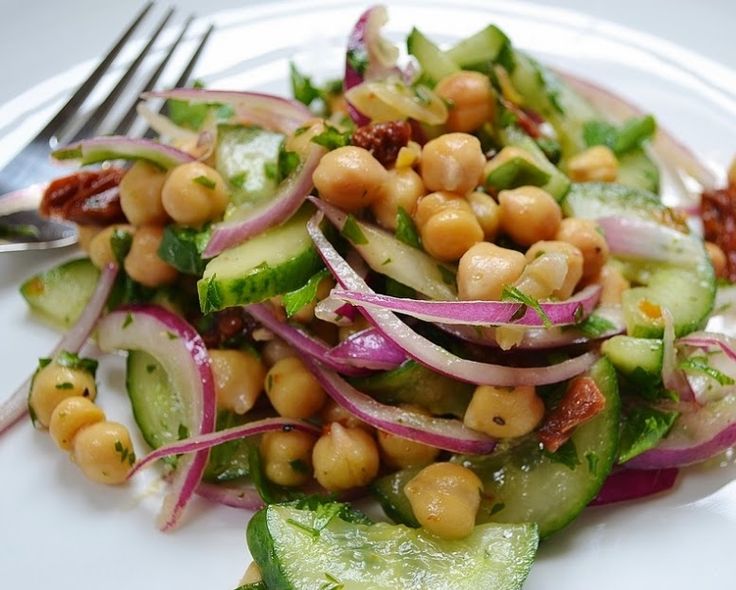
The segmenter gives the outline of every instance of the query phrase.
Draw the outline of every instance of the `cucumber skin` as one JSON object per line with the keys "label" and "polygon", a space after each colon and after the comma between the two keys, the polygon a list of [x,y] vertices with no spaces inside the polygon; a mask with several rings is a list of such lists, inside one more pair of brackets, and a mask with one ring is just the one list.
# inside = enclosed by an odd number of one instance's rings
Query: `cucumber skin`
{"label": "cucumber skin", "polygon": [[460,68],[448,57],[436,45],[417,29],[413,28],[406,40],[408,53],[416,58],[422,69],[422,76],[429,84],[433,86],[443,78],[447,76],[460,71]]}
{"label": "cucumber skin", "polygon": [[654,379],[660,379],[661,375],[663,359],[663,345],[661,340],[645,338],[636,338],[628,336],[618,335],[607,340],[602,344],[601,351],[610,361],[616,370],[627,377],[642,373]]}
{"label": "cucumber skin", "polygon": [[252,269],[241,277],[229,279],[218,279],[215,275],[206,279],[200,279],[197,284],[200,304],[202,313],[209,313],[233,306],[260,302],[271,297],[291,291],[303,286],[310,277],[322,268],[322,262],[316,250],[313,246],[273,268],[263,264]]}

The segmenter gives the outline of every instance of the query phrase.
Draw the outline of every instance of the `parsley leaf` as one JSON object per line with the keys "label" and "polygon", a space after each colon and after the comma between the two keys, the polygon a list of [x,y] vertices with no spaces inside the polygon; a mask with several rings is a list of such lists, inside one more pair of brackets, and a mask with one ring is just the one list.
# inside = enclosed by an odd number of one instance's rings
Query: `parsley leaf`
{"label": "parsley leaf", "polygon": [[278,167],[279,179],[282,180],[289,177],[299,166],[301,162],[299,155],[295,152],[286,150],[282,142],[278,157]]}
{"label": "parsley leaf", "polygon": [[57,365],[68,368],[81,370],[88,373],[94,377],[98,366],[98,361],[94,359],[81,357],[77,354],[66,351],[61,351],[54,360]]}
{"label": "parsley leaf", "polygon": [[341,231],[341,235],[350,241],[353,245],[364,245],[369,243],[359,224],[353,215],[348,215]]}
{"label": "parsley leaf", "polygon": [[580,463],[575,445],[573,440],[570,439],[562,445],[554,453],[544,450],[543,454],[550,459],[557,463],[563,464],[573,471]]}
{"label": "parsley leaf", "polygon": [[311,141],[328,149],[328,150],[332,150],[350,145],[352,134],[350,131],[343,132],[328,124],[325,124],[325,130],[311,139]]}
{"label": "parsley leaf", "polygon": [[609,331],[614,329],[615,325],[607,319],[601,316],[594,314],[592,314],[576,325],[578,329],[589,338],[597,338]]}
{"label": "parsley leaf", "polygon": [[641,146],[642,142],[652,137],[656,130],[656,121],[650,114],[645,116],[632,118],[617,127],[605,121],[597,120],[587,121],[583,127],[583,138],[587,146],[591,147],[601,145],[609,147],[617,155],[622,155]]}
{"label": "parsley leaf", "polygon": [[132,243],[132,236],[131,232],[117,228],[113,232],[110,238],[110,246],[116,260],[120,266],[122,266],[125,258],[130,250]]}
{"label": "parsley leaf", "polygon": [[693,374],[700,374],[708,376],[717,382],[722,386],[733,385],[736,381],[732,378],[709,364],[706,356],[697,355],[689,358],[683,361],[679,364],[679,368],[688,373]]}
{"label": "parsley leaf", "polygon": [[652,448],[668,433],[680,413],[673,411],[662,411],[646,406],[639,406],[629,411],[625,417],[621,431],[618,462],[623,463]]}
{"label": "parsley leaf", "polygon": [[319,285],[322,280],[330,275],[329,271],[323,269],[312,276],[305,285],[293,291],[287,293],[283,295],[283,301],[287,317],[291,317],[303,307],[309,304],[315,300],[317,296],[317,292]]}
{"label": "parsley leaf", "polygon": [[503,290],[501,300],[517,302],[523,305],[512,317],[513,320],[517,320],[524,316],[527,306],[535,311],[542,321],[544,326],[548,328],[552,327],[552,323],[549,317],[542,308],[538,300],[524,293],[515,287],[507,285]]}
{"label": "parsley leaf", "polygon": [[216,182],[204,175],[201,175],[196,177],[192,180],[193,182],[211,190],[216,187]]}
{"label": "parsley leaf", "polygon": [[415,224],[413,220],[403,207],[399,207],[397,212],[396,219],[397,224],[396,226],[395,235],[397,239],[406,244],[415,248],[421,248],[420,238]]}

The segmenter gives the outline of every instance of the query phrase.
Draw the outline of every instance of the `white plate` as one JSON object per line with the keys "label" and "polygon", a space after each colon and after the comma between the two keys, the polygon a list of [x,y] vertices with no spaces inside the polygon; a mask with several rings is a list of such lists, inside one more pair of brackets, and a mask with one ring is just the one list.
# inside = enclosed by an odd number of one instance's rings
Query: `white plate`
{"label": "white plate", "polygon": [[[183,590],[234,589],[249,559],[244,540],[246,513],[196,500],[186,525],[173,534],[158,533],[153,522],[161,498],[153,474],[122,488],[107,488],[88,483],[46,435],[23,422],[0,440],[0,585],[4,588],[104,588],[108,590],[168,588]],[[489,22],[499,23],[517,45],[533,52],[547,62],[602,83],[639,103],[699,154],[720,176],[731,154],[736,133],[736,74],[672,44],[572,13],[519,3],[466,1],[462,8],[440,1],[393,2],[388,34],[399,41],[413,24],[442,42],[474,32]],[[736,561],[732,557],[733,530],[736,525],[736,466],[725,458],[683,472],[674,491],[646,501],[588,510],[577,522],[544,544],[525,589],[564,588],[568,590],[660,587],[672,589],[733,587],[736,580]],[[199,68],[209,86],[287,92],[287,61],[293,59],[305,70],[324,78],[340,73],[345,36],[362,9],[360,2],[318,0],[298,5],[272,4],[214,15],[218,30]],[[2,328],[3,389],[7,393],[33,369],[35,359],[48,351],[57,336],[29,315],[16,287],[32,271],[50,266],[64,254],[22,253],[0,256],[0,324]],[[5,127],[17,141],[23,134],[23,122],[29,113],[45,113],[71,78],[60,74],[53,85],[0,107],[0,113],[14,115]],[[134,424],[125,398],[122,362],[115,358],[102,363],[99,401],[112,419]],[[139,453],[145,448],[136,440]]]}

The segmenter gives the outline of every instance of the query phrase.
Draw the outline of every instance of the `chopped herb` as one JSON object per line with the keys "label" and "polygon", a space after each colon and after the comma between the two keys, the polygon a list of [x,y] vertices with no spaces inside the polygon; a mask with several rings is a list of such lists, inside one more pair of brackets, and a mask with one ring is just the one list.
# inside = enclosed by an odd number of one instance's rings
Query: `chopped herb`
{"label": "chopped herb", "polygon": [[278,156],[278,167],[279,181],[289,177],[299,166],[301,162],[299,155],[295,152],[289,151],[285,149],[284,144],[282,144]]}
{"label": "chopped herb", "polygon": [[277,182],[279,181],[279,171],[277,163],[273,162],[264,162],[264,173],[266,177],[270,180]]}
{"label": "chopped herb", "polygon": [[313,85],[311,77],[302,74],[292,61],[290,64],[290,76],[292,91],[294,98],[309,107],[315,100],[320,98],[321,94],[319,89]]}
{"label": "chopped herb", "polygon": [[229,183],[234,187],[241,190],[244,186],[247,179],[247,171],[242,171],[234,175],[229,178]]}
{"label": "chopped herb", "polygon": [[218,120],[222,121],[226,121],[232,118],[235,114],[235,110],[233,106],[228,104],[224,104],[220,105],[214,105],[217,106],[215,113]]}
{"label": "chopped herb", "polygon": [[210,106],[205,103],[191,103],[187,101],[171,99],[166,102],[166,108],[168,116],[176,125],[196,131],[201,129],[210,111]]}
{"label": "chopped herb", "polygon": [[393,260],[389,257],[388,257],[380,264],[383,266],[384,266],[391,263],[392,261]]}
{"label": "chopped herb", "polygon": [[202,301],[202,313],[209,313],[221,309],[222,305],[222,298],[215,280],[217,276],[213,274],[208,281],[205,291],[204,301]]}
{"label": "chopped herb", "polygon": [[332,150],[350,145],[352,134],[350,131],[343,132],[328,124],[325,124],[325,130],[312,138],[311,141],[328,149],[328,150]]}
{"label": "chopped herb", "polygon": [[421,241],[415,224],[413,220],[403,207],[399,207],[396,216],[396,226],[395,235],[397,239],[406,244],[415,248],[421,248]]}
{"label": "chopped herb", "polygon": [[573,471],[580,463],[575,445],[572,439],[570,439],[561,446],[560,446],[558,450],[553,453],[547,451],[543,451],[544,455],[553,461],[564,465]]}
{"label": "chopped herb", "polygon": [[627,153],[641,146],[642,142],[652,137],[656,130],[656,121],[650,114],[640,117],[632,118],[623,123],[619,128],[605,121],[595,120],[586,122],[583,127],[583,139],[588,147],[603,145],[609,147],[615,154],[620,155]]}
{"label": "chopped herb", "polygon": [[131,232],[122,229],[116,228],[113,232],[110,238],[110,243],[111,249],[118,264],[122,265],[131,248],[132,242],[132,236]]}
{"label": "chopped herb", "polygon": [[166,331],[166,334],[169,340],[176,340],[178,339],[178,335],[170,331]]}
{"label": "chopped herb", "polygon": [[623,463],[656,446],[660,440],[666,436],[680,413],[663,411],[646,406],[639,406],[628,411],[622,427],[619,448],[618,463]]}
{"label": "chopped herb", "polygon": [[303,307],[313,302],[317,297],[317,292],[320,282],[330,275],[329,271],[323,269],[315,274],[308,280],[306,284],[299,288],[283,295],[283,301],[287,317],[291,317]]}
{"label": "chopped herb", "polygon": [[204,175],[201,175],[194,178],[193,182],[211,190],[216,187],[216,182]]}
{"label": "chopped herb", "polygon": [[84,371],[88,373],[94,377],[98,366],[98,361],[93,359],[80,357],[76,354],[65,351],[61,351],[54,360],[57,365],[72,369],[76,369]]}
{"label": "chopped herb", "polygon": [[370,243],[361,229],[357,221],[353,215],[348,215],[341,231],[341,235],[348,239],[353,245],[364,245]]}
{"label": "chopped herb", "polygon": [[49,365],[52,361],[52,358],[43,357],[39,359],[38,364],[38,368],[40,369],[44,368]]}
{"label": "chopped herb", "polygon": [[347,52],[346,59],[348,66],[354,70],[360,75],[364,75],[369,63],[367,52],[362,49],[352,49]]}
{"label": "chopped herb", "polygon": [[545,327],[550,328],[552,324],[551,320],[541,306],[538,300],[524,293],[517,288],[512,286],[507,286],[503,289],[501,301],[508,301],[517,302],[521,304],[520,308],[513,314],[512,319],[514,321],[521,319],[526,312],[526,308],[530,308],[535,311],[542,321]]}
{"label": "chopped herb", "polygon": [[577,328],[590,338],[597,338],[610,331],[615,329],[615,325],[607,319],[601,316],[594,314],[592,314],[583,321],[577,324]]}
{"label": "chopped herb", "polygon": [[329,503],[322,503],[317,506],[315,512],[314,528],[320,533],[332,520],[340,515],[343,509],[343,504],[335,502],[331,502]]}
{"label": "chopped herb", "polygon": [[127,313],[124,321],[122,327],[124,329],[130,326],[133,322],[133,317],[131,313]]}
{"label": "chopped herb", "polygon": [[202,256],[211,235],[211,226],[206,226],[201,229],[168,225],[164,229],[163,237],[157,253],[160,258],[181,272],[199,277],[203,274],[206,264]]}
{"label": "chopped herb", "polygon": [[503,510],[505,508],[505,504],[503,503],[495,503],[492,507],[490,511],[490,515],[492,516]]}
{"label": "chopped herb", "polygon": [[324,575],[327,581],[319,586],[319,590],[343,590],[345,585],[336,578],[327,572],[325,572]]}
{"label": "chopped herb", "polygon": [[150,364],[146,365],[146,372],[149,374],[153,373],[157,368],[158,367],[154,364]]}
{"label": "chopped herb", "polygon": [[178,439],[179,440],[184,440],[190,437],[190,432],[186,425],[180,423],[178,427],[178,433],[177,431]]}
{"label": "chopped herb", "polygon": [[731,377],[710,365],[706,356],[693,356],[681,362],[679,368],[688,373],[693,374],[700,374],[708,376],[723,386],[729,385],[733,385],[736,381]]}
{"label": "chopped herb", "polygon": [[121,459],[121,463],[129,462],[127,463],[132,466],[135,462],[135,453],[125,446],[119,440],[115,442],[114,447],[115,451],[120,455]]}
{"label": "chopped herb", "polygon": [[273,376],[270,372],[267,376],[265,383],[265,391],[268,392],[272,390],[273,382]]}
{"label": "chopped herb", "polygon": [[456,285],[456,276],[455,272],[446,266],[442,264],[437,264],[437,267],[440,273],[443,282],[448,285]]}
{"label": "chopped herb", "polygon": [[309,467],[305,461],[300,459],[290,460],[289,464],[293,471],[300,474],[307,475],[311,475],[311,471]]}
{"label": "chopped herb", "polygon": [[68,390],[73,389],[74,385],[70,382],[62,382],[64,383],[59,383],[55,385],[55,389]]}

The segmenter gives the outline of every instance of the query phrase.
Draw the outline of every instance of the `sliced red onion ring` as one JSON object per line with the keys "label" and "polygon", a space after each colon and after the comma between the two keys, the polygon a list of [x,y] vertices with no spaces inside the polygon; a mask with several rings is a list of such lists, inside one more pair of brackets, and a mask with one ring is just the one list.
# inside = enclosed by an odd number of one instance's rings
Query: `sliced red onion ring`
{"label": "sliced red onion ring", "polygon": [[312,143],[306,158],[292,174],[281,183],[275,195],[260,206],[253,208],[246,205],[239,211],[234,212],[232,219],[215,225],[210,239],[203,253],[204,257],[209,258],[256,235],[289,219],[301,207],[313,186],[312,176],[326,150]]}
{"label": "sliced red onion ring", "polygon": [[683,345],[701,348],[719,348],[731,360],[736,361],[736,339],[730,337],[723,334],[703,331],[699,331],[690,334],[677,340],[677,346]]}
{"label": "sliced red onion ring", "polygon": [[111,136],[86,139],[66,146],[52,152],[52,157],[59,161],[72,160],[84,165],[113,160],[131,160],[142,159],[167,169],[196,160],[193,156],[185,152],[164,144],[148,139],[137,139],[120,136]]}
{"label": "sliced red onion ring", "polygon": [[643,498],[673,488],[678,474],[678,469],[674,468],[668,469],[646,470],[637,470],[623,469],[616,471],[609,475],[595,499],[590,502],[588,506],[600,506],[618,502]]}
{"label": "sliced red onion ring", "polygon": [[[198,333],[186,322],[175,314],[161,307],[150,305],[124,307],[109,314],[98,323],[98,344],[101,350],[108,352],[115,350],[141,350],[151,355],[162,365],[168,376],[173,389],[182,398],[183,406],[188,412],[188,423],[184,425],[192,432],[203,434],[211,433],[215,429],[216,413],[216,398],[214,380],[206,347]],[[173,479],[171,489],[165,498],[159,518],[159,525],[162,530],[169,530],[176,527],[185,508],[199,484],[208,460],[207,450],[180,459]]]}
{"label": "sliced red onion ring", "polygon": [[607,217],[596,220],[603,232],[612,254],[669,263],[681,266],[690,267],[696,266],[703,258],[702,245],[690,236],[653,221],[632,217]]}
{"label": "sliced red onion ring", "polygon": [[263,508],[264,503],[258,492],[252,484],[248,484],[237,487],[233,487],[223,484],[214,484],[203,482],[197,487],[196,493],[209,501],[231,507],[255,512]]}
{"label": "sliced red onion ring", "polygon": [[307,107],[297,101],[262,93],[240,91],[218,90],[190,88],[178,88],[166,91],[149,92],[142,95],[143,99],[158,98],[182,100],[195,103],[227,104],[234,108],[239,118],[266,128],[287,134],[291,134],[308,120],[315,117]]}
{"label": "sliced red onion ring", "polygon": [[374,328],[370,328],[353,334],[326,353],[327,357],[352,365],[373,370],[391,370],[402,364],[407,358],[403,350],[385,337],[382,332]]}
{"label": "sliced red onion ring", "polygon": [[677,351],[675,347],[675,332],[674,321],[669,309],[662,307],[663,331],[663,351],[662,378],[664,387],[670,390],[677,392],[681,401],[695,401],[693,392],[685,375],[677,366]]}
{"label": "sliced red onion ring", "polygon": [[319,359],[325,366],[344,374],[354,376],[364,375],[365,371],[341,359],[331,358],[328,354],[330,348],[321,341],[312,337],[293,325],[280,321],[265,304],[253,304],[243,307],[249,314],[266,328],[279,337],[296,350],[302,351],[312,357]]}
{"label": "sliced red onion ring", "polygon": [[324,368],[312,357],[302,353],[302,358],[330,397],[337,403],[359,419],[376,428],[403,438],[456,453],[479,454],[488,454],[495,448],[495,440],[486,435],[465,427],[459,420],[429,416],[397,407],[381,404],[373,398],[357,390],[335,373]]}
{"label": "sliced red onion ring", "polygon": [[[510,367],[467,360],[453,354],[417,333],[390,311],[362,308],[362,312],[368,320],[384,333],[387,338],[406,351],[408,355],[424,365],[438,372],[465,382],[502,386],[537,385],[560,382],[584,372],[597,360],[597,354],[590,352],[552,366],[521,368]],[[319,227],[323,214],[319,211],[310,220],[307,225],[310,235],[326,265],[343,288],[368,294],[374,294],[362,278],[358,276],[325,237]]]}
{"label": "sliced red onion ring", "polygon": [[[736,377],[736,340],[726,335],[708,332],[696,332],[680,339],[675,343],[678,348],[686,347],[704,349],[708,351],[708,364],[713,368],[730,377]],[[736,393],[736,384],[722,384],[705,374],[693,373],[685,373],[690,388],[696,401],[702,405],[711,402],[716,401],[728,395]]]}
{"label": "sliced red onion ring", "polygon": [[[515,318],[521,306],[516,302],[482,301],[429,301],[394,297],[387,295],[339,289],[333,289],[331,297],[365,308],[381,309],[403,314],[425,321],[462,325],[481,326],[509,324],[521,326],[543,326],[543,319],[529,306],[521,317]],[[592,311],[600,299],[601,285],[594,284],[587,287],[571,298],[562,302],[540,303],[540,307],[547,315],[552,324],[557,326],[575,324],[586,318]]]}
{"label": "sliced red onion ring", "polygon": [[[95,290],[81,315],[72,328],[68,330],[49,354],[50,359],[56,357],[60,352],[65,351],[72,353],[78,353],[87,341],[98,319],[102,312],[114,284],[118,271],[117,265],[108,264],[102,271]],[[28,397],[32,376],[31,374],[11,396],[0,405],[0,435],[7,430],[27,413],[28,407]]]}
{"label": "sliced red onion ring", "polygon": [[144,103],[139,103],[136,107],[136,112],[147,124],[151,128],[160,136],[165,137],[171,140],[186,141],[195,141],[198,137],[198,133],[189,129],[184,128],[177,125],[170,119],[162,114],[150,108]]}
{"label": "sliced red onion ring", "polygon": [[229,441],[238,440],[266,432],[280,430],[285,431],[296,430],[317,435],[321,432],[319,428],[305,421],[282,418],[268,418],[218,431],[212,431],[161,446],[139,460],[129,474],[129,478],[156,460],[171,456],[205,452],[213,447]]}

